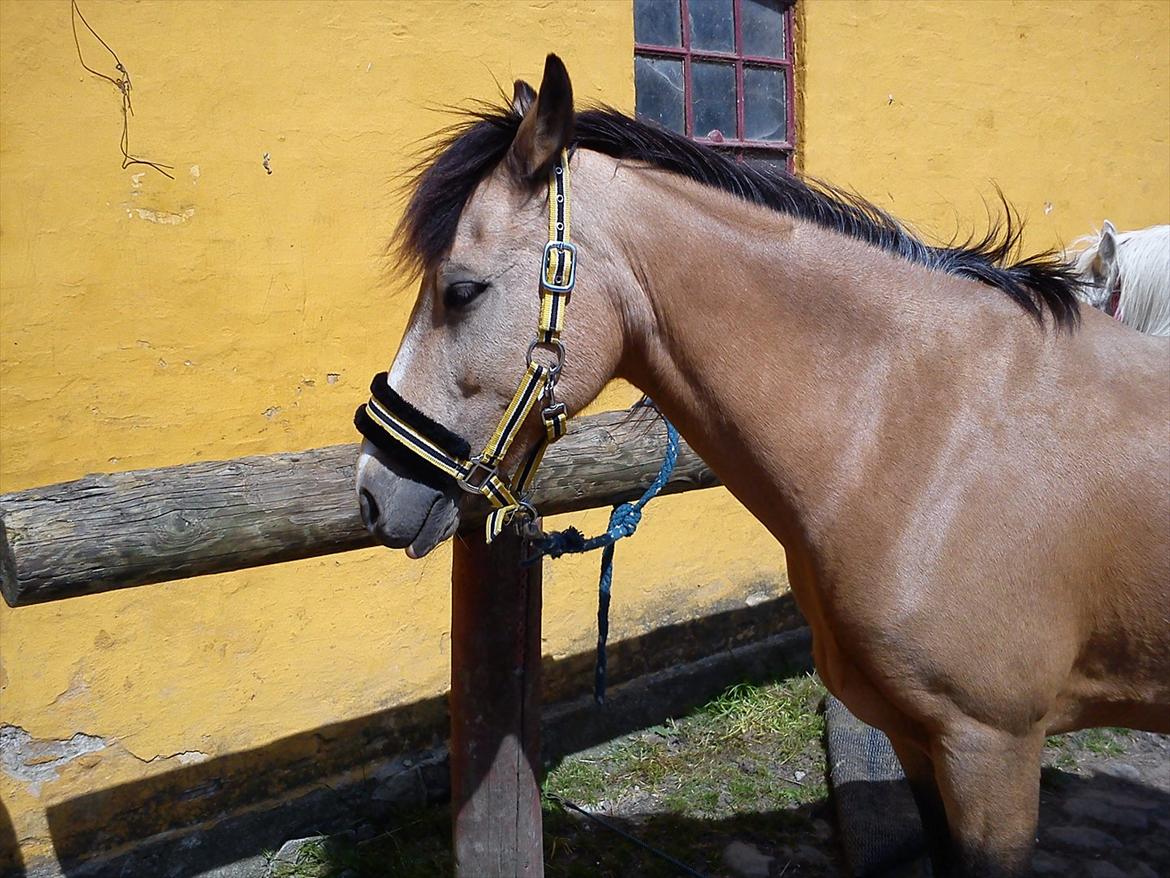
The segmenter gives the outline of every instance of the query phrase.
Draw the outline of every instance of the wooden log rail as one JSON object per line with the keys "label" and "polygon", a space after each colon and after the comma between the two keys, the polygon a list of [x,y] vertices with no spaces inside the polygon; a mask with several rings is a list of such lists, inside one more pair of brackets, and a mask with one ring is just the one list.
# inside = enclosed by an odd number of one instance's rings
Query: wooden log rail
{"label": "wooden log rail", "polygon": [[[84,477],[80,480],[0,495],[0,590],[11,607],[351,550],[373,545],[360,520],[353,485],[357,445],[338,445],[307,451]],[[567,436],[550,448],[538,477],[533,500],[544,515],[609,505],[636,497],[655,477],[665,448],[665,431],[654,411],[637,409],[580,418]],[[673,493],[716,485],[718,480],[694,452],[683,445],[674,475],[662,493]]]}
{"label": "wooden log rail", "polygon": [[[0,495],[0,587],[10,607],[344,551],[372,545],[360,519],[353,486],[357,445],[342,445],[308,451],[87,477],[76,481]],[[510,530],[487,547],[476,521],[454,548],[452,578],[451,759],[455,878],[542,878],[543,862],[539,774],[541,565],[522,566],[523,540]],[[572,432],[548,451],[532,499],[544,514],[581,510],[636,498],[655,477],[665,450],[665,428],[653,410],[639,409],[579,419]],[[682,444],[676,468],[663,494],[717,485],[716,477],[690,448]]]}

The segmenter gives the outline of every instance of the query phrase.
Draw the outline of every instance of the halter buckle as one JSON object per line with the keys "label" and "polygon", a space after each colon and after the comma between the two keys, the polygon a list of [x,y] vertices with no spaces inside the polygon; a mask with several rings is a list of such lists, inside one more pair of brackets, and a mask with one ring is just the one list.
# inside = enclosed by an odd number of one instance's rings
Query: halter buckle
{"label": "halter buckle", "polygon": [[[574,244],[562,241],[550,240],[544,247],[540,277],[540,283],[543,288],[549,291],[567,293],[571,292],[575,285],[575,278],[577,263],[577,249]],[[548,280],[553,251],[567,251],[569,257],[569,265],[568,276],[563,284],[556,284]]]}
{"label": "halter buckle", "polygon": [[498,472],[496,467],[488,465],[478,458],[474,458],[469,462],[470,466],[466,474],[463,478],[456,480],[456,484],[467,493],[482,495],[484,488],[494,477],[498,477]]}

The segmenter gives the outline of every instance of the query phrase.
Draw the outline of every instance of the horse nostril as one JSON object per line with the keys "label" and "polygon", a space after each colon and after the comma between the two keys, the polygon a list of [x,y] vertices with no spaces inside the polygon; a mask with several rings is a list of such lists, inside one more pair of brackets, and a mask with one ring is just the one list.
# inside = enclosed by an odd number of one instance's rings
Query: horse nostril
{"label": "horse nostril", "polygon": [[359,494],[359,503],[363,522],[367,528],[372,528],[378,522],[379,516],[379,508],[372,494],[367,489],[362,489]]}

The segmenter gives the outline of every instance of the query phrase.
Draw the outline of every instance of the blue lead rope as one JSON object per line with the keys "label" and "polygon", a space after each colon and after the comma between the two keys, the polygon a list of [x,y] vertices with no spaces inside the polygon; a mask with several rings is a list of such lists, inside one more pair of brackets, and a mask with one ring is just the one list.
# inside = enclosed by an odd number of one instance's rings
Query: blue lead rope
{"label": "blue lead rope", "polygon": [[634,533],[640,522],[644,506],[659,493],[668,481],[676,465],[679,448],[679,434],[675,427],[664,419],[667,432],[667,443],[665,455],[657,476],[636,502],[617,505],[612,510],[607,531],[592,538],[585,538],[577,528],[571,527],[563,531],[547,534],[533,543],[535,554],[530,564],[545,556],[555,559],[565,554],[583,553],[602,548],[599,587],[597,652],[595,674],[595,699],[599,705],[604,703],[606,687],[606,648],[612,581],[614,545],[617,541]]}

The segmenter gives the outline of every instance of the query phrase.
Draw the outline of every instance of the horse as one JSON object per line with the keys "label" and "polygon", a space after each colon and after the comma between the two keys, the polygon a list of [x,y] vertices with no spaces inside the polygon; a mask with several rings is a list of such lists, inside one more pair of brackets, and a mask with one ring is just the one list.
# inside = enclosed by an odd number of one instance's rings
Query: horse
{"label": "horse", "polygon": [[[364,437],[355,482],[363,519],[376,540],[420,558],[454,533],[481,493],[518,523],[532,514],[519,495],[554,418],[579,412],[616,376],[646,392],[729,489],[784,546],[793,594],[812,631],[814,661],[825,684],[858,718],[886,732],[905,769],[923,820],[937,874],[1019,876],[1028,870],[1037,824],[1041,751],[1047,735],[1103,724],[1170,733],[1170,341],[1134,333],[1100,312],[1079,310],[1071,268],[1052,253],[1015,260],[1018,226],[965,245],[930,247],[881,209],[831,186],[758,168],[607,107],[576,110],[564,63],[549,54],[539,91],[518,80],[510,103],[482,106],[447,133],[421,167],[395,239],[404,265],[421,276],[413,311],[389,371],[374,378],[372,400],[356,416]],[[472,441],[487,438],[489,451],[468,459]]]}
{"label": "horse", "polygon": [[1095,234],[1078,239],[1074,246],[1080,248],[1071,254],[1077,273],[1081,279],[1081,300],[1101,310],[1139,331],[1160,336],[1170,336],[1170,225],[1161,225],[1120,233],[1109,220],[1105,220],[1102,229]]}

